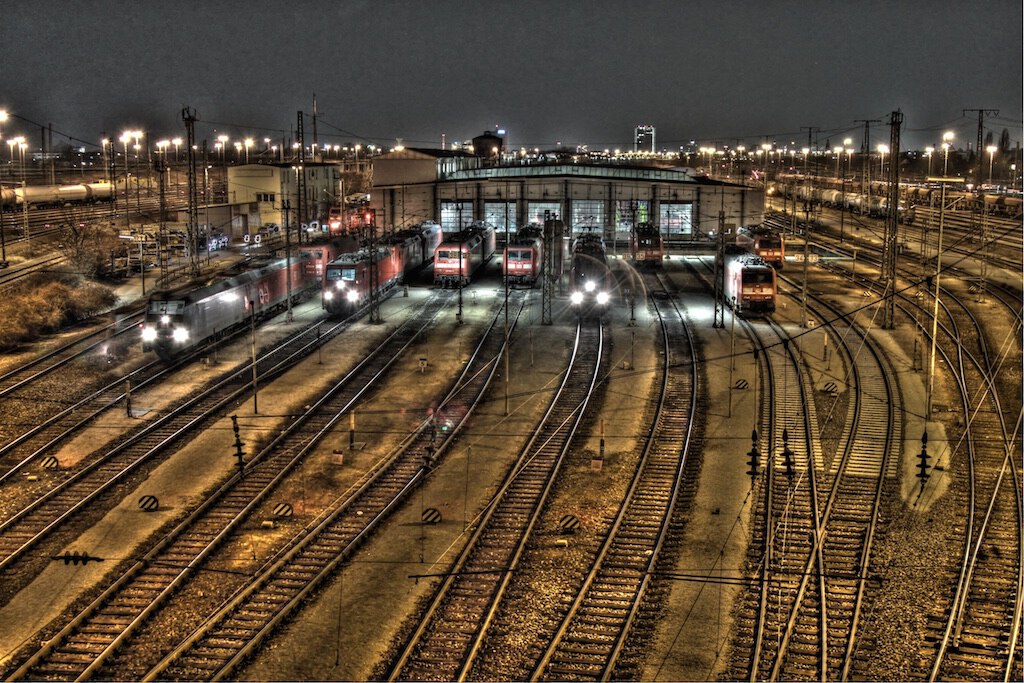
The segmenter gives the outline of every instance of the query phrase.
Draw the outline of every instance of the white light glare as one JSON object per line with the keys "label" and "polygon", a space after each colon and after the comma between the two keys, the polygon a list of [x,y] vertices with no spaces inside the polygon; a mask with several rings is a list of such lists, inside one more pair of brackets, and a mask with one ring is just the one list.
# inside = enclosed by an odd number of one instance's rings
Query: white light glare
{"label": "white light glare", "polygon": [[182,327],[178,327],[173,330],[172,337],[175,342],[182,343],[188,340],[189,336],[188,330]]}
{"label": "white light glare", "polygon": [[601,292],[597,294],[597,303],[602,305],[606,305],[609,301],[610,298],[608,292]]}
{"label": "white light glare", "polygon": [[578,305],[582,303],[583,299],[583,295],[580,291],[576,291],[571,294],[570,300],[573,305]]}
{"label": "white light glare", "polygon": [[147,325],[142,327],[142,340],[145,342],[150,342],[155,340],[157,336],[157,332],[156,329]]}

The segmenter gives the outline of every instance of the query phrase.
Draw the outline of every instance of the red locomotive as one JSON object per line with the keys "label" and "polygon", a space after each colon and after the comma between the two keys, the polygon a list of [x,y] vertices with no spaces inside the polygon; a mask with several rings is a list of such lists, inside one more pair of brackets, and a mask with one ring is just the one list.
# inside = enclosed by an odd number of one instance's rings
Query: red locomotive
{"label": "red locomotive", "polygon": [[648,222],[642,222],[637,224],[631,232],[631,250],[635,263],[639,266],[662,267],[664,251],[663,239],[658,226]]}
{"label": "red locomotive", "polygon": [[503,262],[503,272],[511,286],[521,285],[532,287],[542,272],[544,255],[542,233],[543,227],[535,223],[522,227],[505,247]]}
{"label": "red locomotive", "polygon": [[366,304],[374,293],[381,295],[402,282],[408,274],[433,261],[435,249],[441,242],[441,229],[437,224],[427,222],[417,227],[385,236],[375,248],[366,247],[353,252],[343,253],[327,265],[324,275],[323,305],[331,315],[347,316],[353,314]]}
{"label": "red locomotive", "polygon": [[455,287],[467,285],[476,271],[489,261],[495,251],[496,239],[493,227],[485,223],[477,222],[464,230],[452,235],[442,242],[435,253],[434,264],[434,282],[444,287]]}

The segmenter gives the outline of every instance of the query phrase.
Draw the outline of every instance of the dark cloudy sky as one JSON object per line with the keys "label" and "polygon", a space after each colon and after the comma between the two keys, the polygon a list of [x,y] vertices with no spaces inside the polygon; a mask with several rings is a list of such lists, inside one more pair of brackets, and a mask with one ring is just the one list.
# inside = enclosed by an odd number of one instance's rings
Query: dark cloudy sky
{"label": "dark cloudy sky", "polygon": [[[321,112],[320,141],[439,146],[441,139],[466,139],[498,124],[507,129],[512,146],[549,147],[557,142],[613,148],[629,146],[634,124],[655,124],[659,146],[671,148],[690,140],[731,144],[769,139],[806,142],[803,125],[822,128],[822,138],[860,137],[859,119],[886,119],[897,108],[905,114],[904,147],[935,142],[950,127],[964,144],[975,137],[976,115],[961,116],[964,108],[998,108],[1000,117],[986,120],[997,136],[1004,127],[1020,140],[1022,108],[1022,12],[1019,0],[958,2],[939,0],[868,1],[696,0],[247,0],[0,0],[0,108],[88,141],[129,128],[145,128],[155,137],[182,134],[178,114],[184,104],[199,112],[198,138],[219,134],[281,137],[294,125],[297,110],[311,111],[314,92]],[[29,132],[21,121],[11,120],[2,132]]]}

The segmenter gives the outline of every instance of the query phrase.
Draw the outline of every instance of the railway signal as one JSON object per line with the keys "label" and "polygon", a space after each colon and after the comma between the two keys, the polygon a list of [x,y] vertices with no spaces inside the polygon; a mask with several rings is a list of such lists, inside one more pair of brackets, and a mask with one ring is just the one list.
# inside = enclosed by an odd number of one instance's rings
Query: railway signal
{"label": "railway signal", "polygon": [[757,477],[759,471],[760,461],[760,453],[757,444],[758,435],[756,430],[752,430],[752,448],[747,454],[749,458],[747,462],[749,466],[747,473],[751,478],[751,486],[753,486],[754,479]]}
{"label": "railway signal", "polygon": [[929,466],[930,457],[927,451],[927,446],[928,436],[926,430],[922,436],[921,440],[922,444],[922,449],[919,455],[919,462],[917,466],[920,471],[915,475],[920,481],[921,494],[923,493],[926,483],[930,477]]}

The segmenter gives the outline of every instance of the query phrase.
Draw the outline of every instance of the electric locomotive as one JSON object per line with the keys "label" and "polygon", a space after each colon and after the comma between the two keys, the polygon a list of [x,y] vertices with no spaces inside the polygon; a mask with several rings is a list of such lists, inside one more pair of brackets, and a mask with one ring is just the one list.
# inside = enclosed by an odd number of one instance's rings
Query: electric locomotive
{"label": "electric locomotive", "polygon": [[728,302],[739,315],[767,315],[775,312],[777,287],[775,270],[761,258],[746,251],[732,248],[725,253],[725,295]]}
{"label": "electric locomotive", "polygon": [[570,302],[577,314],[584,317],[601,317],[606,311],[610,301],[612,279],[606,255],[606,248],[600,236],[592,232],[584,232],[575,238],[572,248],[572,262]]}
{"label": "electric locomotive", "polygon": [[439,245],[435,253],[434,266],[434,282],[444,287],[457,287],[467,285],[476,271],[489,261],[495,251],[496,239],[493,227],[483,222],[476,222],[464,230],[450,236]]}
{"label": "electric locomotive", "polygon": [[663,240],[658,226],[648,222],[642,222],[637,224],[631,232],[631,251],[637,266],[662,267],[664,253]]}
{"label": "electric locomotive", "polygon": [[416,227],[393,233],[382,238],[379,244],[372,248],[368,246],[353,252],[344,253],[326,266],[323,287],[323,304],[328,313],[335,316],[350,316],[366,304],[374,293],[381,296],[395,286],[404,282],[406,276],[432,262],[436,248],[441,241],[441,229],[437,223],[425,222]]}
{"label": "electric locomotive", "polygon": [[507,278],[510,286],[522,285],[528,287],[532,287],[542,271],[544,254],[543,247],[542,226],[532,223],[520,229],[505,248],[503,260],[503,273]]}
{"label": "electric locomotive", "polygon": [[373,294],[381,294],[402,281],[403,272],[403,251],[395,245],[390,245],[379,245],[373,248],[365,247],[355,252],[343,254],[326,266],[323,294],[323,305],[330,315],[348,316],[354,313],[368,302]]}
{"label": "electric locomotive", "polygon": [[276,310],[287,301],[289,290],[289,272],[293,299],[319,284],[319,279],[307,275],[306,261],[311,257],[307,254],[300,254],[297,258],[273,260],[260,267],[197,289],[184,288],[153,293],[150,297],[141,333],[144,351],[154,350],[162,359],[169,359],[181,352],[198,346],[253,318],[260,318]]}

